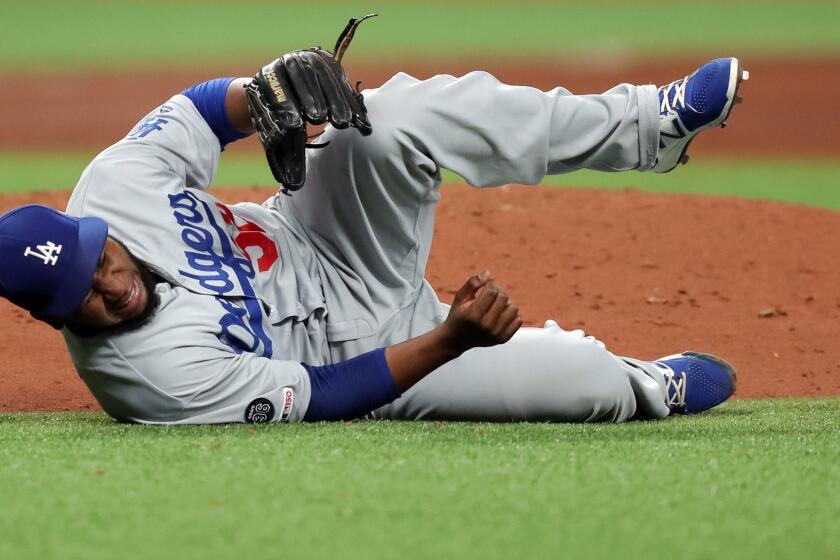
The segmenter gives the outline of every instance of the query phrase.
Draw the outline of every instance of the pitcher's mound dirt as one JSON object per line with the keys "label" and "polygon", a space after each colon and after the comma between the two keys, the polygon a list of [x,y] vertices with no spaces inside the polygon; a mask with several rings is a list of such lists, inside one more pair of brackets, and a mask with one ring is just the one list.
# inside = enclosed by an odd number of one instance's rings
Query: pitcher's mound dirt
{"label": "pitcher's mound dirt", "polygon": [[[840,358],[834,350],[840,330],[840,259],[840,213],[780,203],[703,196],[657,195],[638,192],[510,186],[487,191],[446,185],[438,213],[437,231],[427,276],[445,301],[469,274],[488,267],[509,290],[530,325],[537,325],[552,317],[566,329],[581,328],[605,342],[613,352],[649,359],[686,349],[709,351],[731,360],[739,371],[738,398],[840,394]],[[60,335],[4,301],[0,305],[0,350],[0,411],[99,409],[71,368]],[[67,195],[13,195],[0,199],[0,212],[29,201],[64,207]],[[242,200],[263,201],[271,189],[215,190],[227,203]]]}

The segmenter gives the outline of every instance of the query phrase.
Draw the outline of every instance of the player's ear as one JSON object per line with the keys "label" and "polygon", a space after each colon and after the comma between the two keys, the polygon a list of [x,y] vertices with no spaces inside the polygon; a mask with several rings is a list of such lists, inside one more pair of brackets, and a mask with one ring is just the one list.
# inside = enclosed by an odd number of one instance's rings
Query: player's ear
{"label": "player's ear", "polygon": [[37,320],[45,323],[57,330],[61,330],[64,326],[64,320],[60,318],[41,314],[32,312],[29,313],[33,318]]}

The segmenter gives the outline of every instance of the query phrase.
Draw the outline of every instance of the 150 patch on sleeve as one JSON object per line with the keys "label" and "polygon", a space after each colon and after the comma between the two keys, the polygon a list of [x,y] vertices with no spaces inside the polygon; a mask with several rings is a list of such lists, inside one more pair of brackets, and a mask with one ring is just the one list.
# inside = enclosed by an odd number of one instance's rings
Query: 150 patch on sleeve
{"label": "150 patch on sleeve", "polygon": [[284,387],[282,391],[283,403],[280,417],[278,421],[288,421],[290,415],[292,411],[294,402],[294,393],[292,389],[288,387]]}

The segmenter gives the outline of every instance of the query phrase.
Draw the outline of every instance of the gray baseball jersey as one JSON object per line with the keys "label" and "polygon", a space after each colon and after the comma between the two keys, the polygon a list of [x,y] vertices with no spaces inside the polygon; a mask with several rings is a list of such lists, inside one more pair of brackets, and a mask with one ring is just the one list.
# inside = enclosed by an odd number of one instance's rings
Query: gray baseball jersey
{"label": "gray baseball jersey", "polygon": [[[137,331],[83,338],[65,329],[63,333],[77,371],[105,410],[117,419],[153,423],[300,421],[310,399],[309,377],[301,362],[322,366],[423,333],[443,321],[446,310],[424,278],[443,168],[453,170],[475,186],[539,182],[544,175],[584,168],[606,170],[649,169],[657,153],[658,105],[655,87],[620,85],[602,95],[575,96],[560,88],[548,92],[502,84],[487,73],[475,72],[458,79],[442,75],[422,82],[402,73],[364,96],[374,131],[370,137],[328,127],[322,139],[331,145],[309,154],[307,184],[292,196],[278,195],[261,204],[223,205],[208,193],[220,156],[219,141],[188,98],[178,94],[139,122],[126,137],[97,156],[85,170],[67,206],[70,215],[104,217],[112,235],[164,280],[155,288],[162,302],[150,322]],[[637,413],[665,417],[664,384],[637,362],[616,358],[597,340],[549,323],[542,329],[522,329],[509,343],[492,348],[474,349],[429,375],[395,402],[372,413],[379,418],[467,418],[471,419],[624,420]]]}

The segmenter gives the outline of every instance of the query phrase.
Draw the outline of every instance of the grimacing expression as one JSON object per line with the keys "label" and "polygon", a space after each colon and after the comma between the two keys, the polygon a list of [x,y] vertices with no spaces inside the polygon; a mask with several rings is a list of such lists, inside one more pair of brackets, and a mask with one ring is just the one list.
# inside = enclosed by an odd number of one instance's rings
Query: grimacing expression
{"label": "grimacing expression", "polygon": [[89,333],[100,332],[121,332],[137,329],[149,320],[159,301],[154,289],[156,282],[154,275],[128,251],[124,245],[108,236],[94,275],[91,290],[79,308],[64,319],[67,325],[73,330]]}

